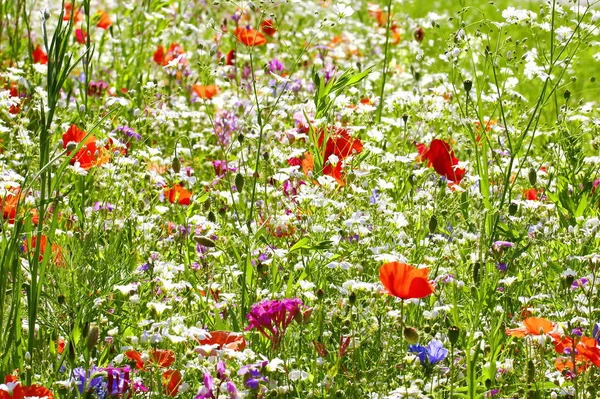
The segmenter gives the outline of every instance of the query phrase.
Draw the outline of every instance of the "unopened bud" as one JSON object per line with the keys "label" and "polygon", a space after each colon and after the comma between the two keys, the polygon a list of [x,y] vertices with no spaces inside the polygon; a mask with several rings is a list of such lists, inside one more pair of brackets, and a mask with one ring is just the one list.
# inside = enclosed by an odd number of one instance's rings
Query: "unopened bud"
{"label": "unopened bud", "polygon": [[99,340],[99,330],[98,326],[94,325],[92,325],[88,333],[87,338],[87,343],[86,341],[87,349],[90,351],[96,346]]}
{"label": "unopened bud", "polygon": [[464,88],[464,89],[468,94],[471,91],[472,87],[473,84],[471,80],[466,80],[463,82]]}
{"label": "unopened bud", "polygon": [[201,236],[195,236],[194,238],[195,242],[203,246],[211,248],[215,247],[216,245],[214,241],[207,237]]}
{"label": "unopened bud", "polygon": [[458,341],[460,333],[460,329],[456,326],[452,326],[448,328],[448,338],[452,346],[455,346]]}
{"label": "unopened bud", "polygon": [[416,344],[419,340],[419,334],[417,330],[415,328],[411,327],[405,327],[403,331],[404,336],[408,343],[412,344]]}
{"label": "unopened bud", "polygon": [[175,155],[172,160],[172,169],[175,173],[179,173],[181,169],[181,163],[178,157]]}

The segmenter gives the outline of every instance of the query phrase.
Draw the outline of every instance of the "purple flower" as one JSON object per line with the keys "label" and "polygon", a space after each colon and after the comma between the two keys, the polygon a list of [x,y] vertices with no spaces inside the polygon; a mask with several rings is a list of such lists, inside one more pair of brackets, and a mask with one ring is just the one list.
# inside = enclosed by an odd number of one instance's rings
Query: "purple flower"
{"label": "purple flower", "polygon": [[505,241],[497,241],[492,244],[492,249],[497,252],[501,252],[503,249],[507,248],[511,248],[515,246],[515,244],[511,242]]}
{"label": "purple flower", "polygon": [[283,63],[279,60],[276,58],[275,58],[269,62],[269,71],[272,73],[281,73],[284,69],[285,68]]}
{"label": "purple flower", "polygon": [[91,366],[93,367],[87,372],[82,368],[76,368],[72,370],[72,377],[76,384],[80,394],[83,394],[85,390],[85,392],[89,392],[96,391],[100,389],[103,382],[103,376],[97,374],[101,371],[95,366]]}
{"label": "purple flower", "polygon": [[221,361],[216,365],[217,376],[220,380],[224,380],[226,377],[225,372],[226,374],[226,366],[224,362],[222,361]]}
{"label": "purple flower", "polygon": [[503,262],[501,262],[496,265],[497,269],[501,272],[506,272],[507,268],[507,264]]}
{"label": "purple flower", "polygon": [[295,317],[303,311],[304,305],[300,299],[294,298],[295,299],[271,300],[267,300],[254,304],[247,316],[250,323],[246,330],[257,329],[267,338],[271,341],[274,347],[277,347],[283,336],[289,324],[293,321]]}
{"label": "purple flower", "polygon": [[409,352],[416,353],[417,357],[418,357],[421,364],[421,365],[425,365],[427,358],[427,349],[423,345],[417,344],[412,344],[414,345],[409,345]]}
{"label": "purple flower", "polygon": [[594,338],[597,342],[600,347],[600,323],[595,323],[592,334],[592,338]]}
{"label": "purple flower", "polygon": [[107,382],[106,388],[109,396],[121,395],[128,392],[131,383],[130,376],[131,368],[127,366],[120,368],[110,366],[103,369],[107,374],[106,378]]}
{"label": "purple flower", "polygon": [[136,132],[133,128],[126,126],[121,126],[116,128],[113,132],[119,132],[130,138],[135,138],[133,139],[139,140],[142,138],[141,135]]}
{"label": "purple flower", "polygon": [[222,110],[217,112],[213,121],[214,123],[213,131],[217,136],[220,143],[224,146],[228,146],[231,141],[231,135],[236,132],[237,132],[239,128],[238,119],[234,112],[230,111]]}
{"label": "purple flower", "polygon": [[427,365],[434,365],[446,358],[448,354],[448,350],[444,347],[442,342],[434,339],[430,341],[427,347],[419,344],[409,345],[409,352],[416,353],[422,366]]}
{"label": "purple flower", "polygon": [[227,384],[227,391],[230,396],[231,399],[233,399],[237,398],[238,394],[238,392],[236,386],[232,381],[228,381]]}

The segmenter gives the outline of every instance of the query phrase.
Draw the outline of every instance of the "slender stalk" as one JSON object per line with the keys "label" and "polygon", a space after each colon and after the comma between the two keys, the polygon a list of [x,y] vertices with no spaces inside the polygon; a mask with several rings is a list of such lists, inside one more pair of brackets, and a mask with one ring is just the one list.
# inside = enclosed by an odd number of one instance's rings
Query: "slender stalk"
{"label": "slender stalk", "polygon": [[389,58],[388,60],[389,52],[389,48],[390,32],[392,17],[392,0],[388,0],[387,7],[387,15],[386,34],[386,38],[384,50],[384,64],[382,69],[383,73],[382,80],[382,84],[380,93],[380,97],[377,112],[377,123],[381,122],[386,81],[388,70]]}

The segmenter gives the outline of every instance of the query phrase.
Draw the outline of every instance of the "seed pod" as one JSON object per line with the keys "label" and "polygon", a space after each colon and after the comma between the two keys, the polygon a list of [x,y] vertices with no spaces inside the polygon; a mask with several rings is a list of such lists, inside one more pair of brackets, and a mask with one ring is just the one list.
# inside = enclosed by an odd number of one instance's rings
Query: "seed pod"
{"label": "seed pod", "polygon": [[244,187],[245,179],[244,181],[244,176],[240,173],[238,173],[235,178],[235,182],[236,188],[238,192],[242,192]]}
{"label": "seed pod", "polygon": [[412,344],[416,344],[419,340],[419,334],[417,330],[415,328],[411,327],[405,327],[403,331],[404,336],[408,343]]}
{"label": "seed pod", "polygon": [[535,169],[534,168],[530,168],[528,176],[529,179],[529,183],[533,186],[535,186],[537,181],[537,173]]}
{"label": "seed pod", "polygon": [[533,360],[530,359],[527,364],[527,382],[529,383],[533,383],[535,379],[535,366]]}
{"label": "seed pod", "polygon": [[435,233],[438,223],[437,217],[434,215],[430,218],[428,226],[430,233],[433,234]]}
{"label": "seed pod", "polygon": [[518,210],[518,205],[515,203],[511,203],[509,206],[508,210],[510,215],[513,216],[515,215]]}
{"label": "seed pod", "polygon": [[471,91],[473,83],[471,80],[465,80],[463,83],[465,91],[468,93]]}
{"label": "seed pod", "polygon": [[473,280],[476,285],[478,285],[480,280],[480,273],[479,275],[481,265],[479,264],[481,263],[477,262],[473,264]]}
{"label": "seed pod", "polygon": [[211,248],[215,247],[216,245],[214,241],[207,237],[201,236],[195,236],[194,239],[196,243],[202,245],[206,247]]}
{"label": "seed pod", "polygon": [[565,100],[569,100],[571,95],[571,94],[569,90],[565,90],[564,94],[563,95]]}

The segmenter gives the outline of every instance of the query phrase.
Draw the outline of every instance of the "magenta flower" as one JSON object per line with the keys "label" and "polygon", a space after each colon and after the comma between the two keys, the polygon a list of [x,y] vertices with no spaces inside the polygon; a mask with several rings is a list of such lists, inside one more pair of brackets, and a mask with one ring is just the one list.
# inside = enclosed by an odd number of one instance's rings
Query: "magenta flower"
{"label": "magenta flower", "polygon": [[287,328],[297,315],[302,314],[305,307],[300,299],[294,298],[295,299],[271,300],[265,300],[253,305],[247,317],[250,322],[246,330],[256,329],[272,342],[273,347],[277,347],[281,341]]}

